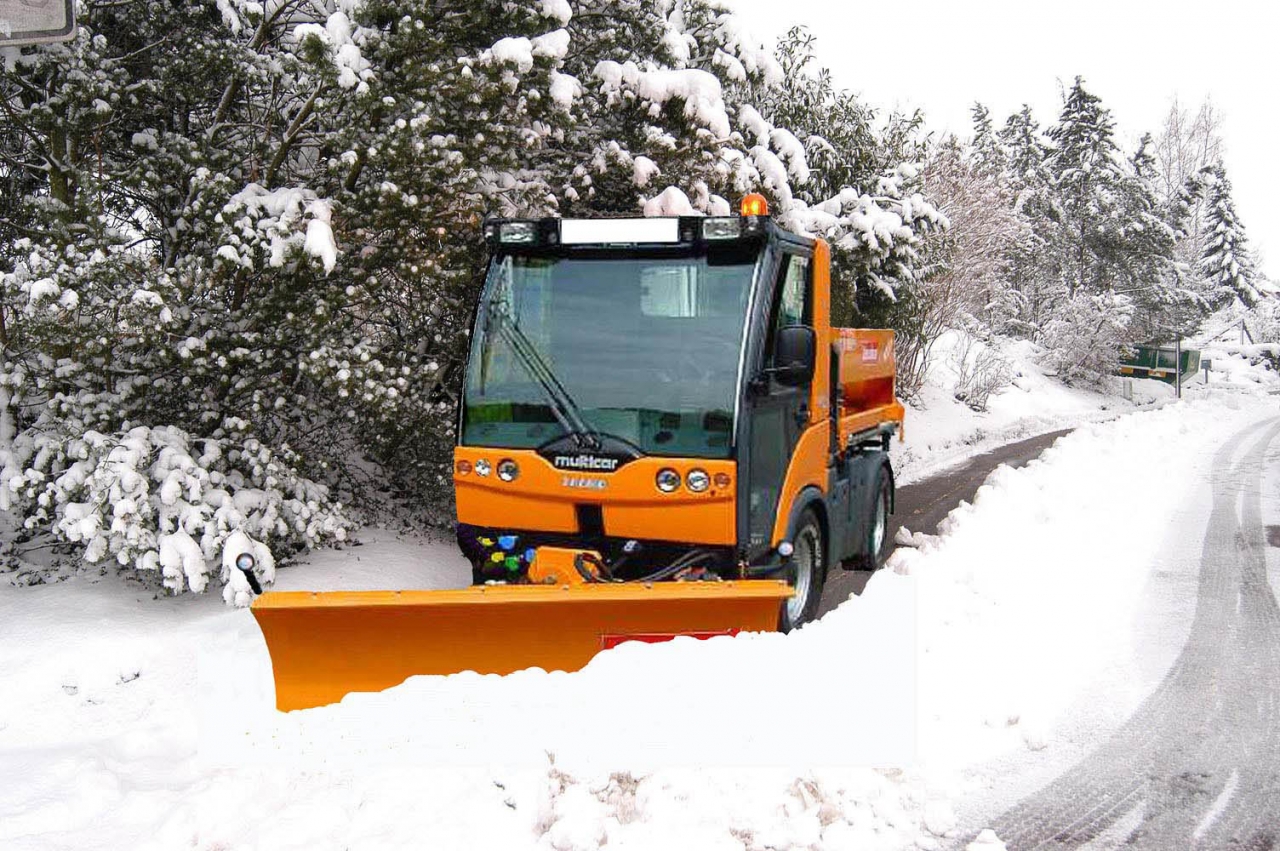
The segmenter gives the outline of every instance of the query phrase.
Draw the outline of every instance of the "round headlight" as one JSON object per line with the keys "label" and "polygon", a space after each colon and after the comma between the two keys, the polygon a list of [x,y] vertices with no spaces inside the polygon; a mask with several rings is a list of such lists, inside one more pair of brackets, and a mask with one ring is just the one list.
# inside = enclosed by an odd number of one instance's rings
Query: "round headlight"
{"label": "round headlight", "polygon": [[477,475],[484,477],[489,475],[491,471],[491,465],[487,460],[482,459],[475,462],[474,466],[474,470]]}
{"label": "round headlight", "polygon": [[504,459],[497,464],[497,476],[504,481],[509,482],[514,481],[519,475],[519,468],[516,462],[510,459]]}
{"label": "round headlight", "polygon": [[703,492],[710,486],[710,478],[707,472],[701,469],[693,469],[687,475],[686,480],[686,484],[689,489],[694,492]]}
{"label": "round headlight", "polygon": [[243,572],[248,572],[254,569],[256,561],[253,555],[249,553],[240,553],[235,560],[235,566]]}
{"label": "round headlight", "polygon": [[680,487],[681,479],[679,474],[675,469],[665,468],[658,472],[656,479],[656,484],[658,489],[666,493],[670,493],[675,491]]}

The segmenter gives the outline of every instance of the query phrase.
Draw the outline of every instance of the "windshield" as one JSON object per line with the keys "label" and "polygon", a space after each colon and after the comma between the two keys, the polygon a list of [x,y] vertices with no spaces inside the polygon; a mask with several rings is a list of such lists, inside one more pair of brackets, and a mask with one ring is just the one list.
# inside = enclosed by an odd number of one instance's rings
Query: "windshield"
{"label": "windshield", "polygon": [[568,433],[593,439],[598,434],[622,439],[647,454],[723,458],[730,454],[740,349],[757,249],[733,248],[712,256],[582,256],[566,257],[500,256],[493,259],[481,304],[466,380],[462,440],[466,444],[535,449]]}

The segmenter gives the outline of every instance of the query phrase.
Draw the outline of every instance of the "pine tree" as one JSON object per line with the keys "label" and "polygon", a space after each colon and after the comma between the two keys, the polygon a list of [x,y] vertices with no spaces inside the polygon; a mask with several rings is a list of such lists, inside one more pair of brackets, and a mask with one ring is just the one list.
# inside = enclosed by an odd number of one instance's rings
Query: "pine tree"
{"label": "pine tree", "polygon": [[995,133],[988,109],[982,103],[975,103],[971,111],[974,131],[972,143],[971,159],[978,175],[985,178],[1001,178],[1009,169],[1008,157],[1001,143],[1000,137]]}
{"label": "pine tree", "polygon": [[1165,341],[1175,334],[1192,334],[1207,313],[1206,306],[1187,285],[1185,271],[1176,261],[1175,253],[1177,237],[1176,224],[1168,218],[1169,210],[1159,203],[1156,186],[1156,162],[1152,152],[1152,136],[1144,134],[1129,161],[1129,169],[1121,184],[1119,239],[1122,247],[1115,256],[1119,289],[1132,297],[1135,312],[1130,331],[1136,339]]}
{"label": "pine tree", "polygon": [[1052,313],[1065,296],[1056,260],[1061,250],[1061,230],[1055,217],[1057,212],[1048,167],[1049,149],[1029,106],[1025,105],[1009,117],[999,134],[1001,145],[1007,154],[1006,171],[1002,178],[1012,194],[1014,210],[1026,223],[1026,236],[1009,247],[1006,263],[1008,287],[1003,290],[1001,313],[1007,318],[1002,331],[1034,339],[1038,337]]}
{"label": "pine tree", "polygon": [[1256,305],[1260,297],[1256,285],[1256,274],[1249,251],[1244,229],[1236,213],[1231,192],[1231,184],[1221,163],[1216,163],[1202,172],[1206,190],[1205,231],[1205,247],[1201,262],[1202,273],[1213,288],[1210,295],[1219,307],[1234,297],[1248,307]]}
{"label": "pine tree", "polygon": [[1024,104],[1020,111],[1010,116],[999,134],[1000,141],[1008,153],[1008,179],[1015,191],[1019,193],[1026,189],[1038,190],[1048,184],[1049,176],[1046,167],[1049,151],[1041,136],[1040,126],[1033,116],[1030,107]]}
{"label": "pine tree", "polygon": [[1058,222],[1062,229],[1067,249],[1061,257],[1060,273],[1071,298],[1081,289],[1095,291],[1112,287],[1117,283],[1113,275],[1116,257],[1123,248],[1117,224],[1120,188],[1123,177],[1118,148],[1114,141],[1114,120],[1099,98],[1085,89],[1082,77],[1077,77],[1065,100],[1058,122],[1047,133],[1053,147],[1047,165],[1056,202]]}

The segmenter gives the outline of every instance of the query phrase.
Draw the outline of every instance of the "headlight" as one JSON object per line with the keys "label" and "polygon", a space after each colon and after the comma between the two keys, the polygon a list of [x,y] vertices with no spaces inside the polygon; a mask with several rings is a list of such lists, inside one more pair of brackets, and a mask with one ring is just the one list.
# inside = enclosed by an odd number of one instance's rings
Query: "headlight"
{"label": "headlight", "polygon": [[736,239],[741,236],[741,219],[735,218],[707,218],[703,220],[703,226],[702,235],[705,240],[713,240]]}
{"label": "headlight", "polygon": [[477,475],[483,477],[487,477],[491,471],[491,465],[487,460],[482,459],[475,462],[474,466],[474,470]]}
{"label": "headlight", "polygon": [[656,484],[658,489],[666,493],[670,493],[675,491],[680,487],[681,479],[679,474],[675,469],[665,468],[658,472],[656,479]]}
{"label": "headlight", "polygon": [[248,572],[254,569],[256,565],[256,561],[253,555],[249,553],[240,553],[235,560],[235,566],[243,572]]}
{"label": "headlight", "polygon": [[503,459],[497,466],[497,476],[504,481],[509,482],[514,481],[519,475],[519,468],[516,462],[510,459]]}
{"label": "headlight", "polygon": [[533,222],[520,222],[503,222],[499,228],[499,241],[506,244],[534,244],[537,240],[537,225]]}
{"label": "headlight", "polygon": [[710,484],[710,478],[706,471],[699,469],[694,469],[687,474],[686,483],[690,491],[701,493],[706,490]]}

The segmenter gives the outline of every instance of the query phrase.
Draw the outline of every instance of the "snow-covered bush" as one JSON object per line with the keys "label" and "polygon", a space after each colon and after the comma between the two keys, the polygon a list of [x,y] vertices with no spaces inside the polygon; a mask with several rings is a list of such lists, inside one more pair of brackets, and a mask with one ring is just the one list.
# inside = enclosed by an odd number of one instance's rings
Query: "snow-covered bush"
{"label": "snow-covered bush", "polygon": [[990,340],[981,341],[972,333],[961,333],[951,353],[951,365],[957,376],[953,389],[954,397],[976,411],[986,411],[991,394],[997,392],[1010,384],[1014,377],[1014,370],[1010,362],[998,351]]}
{"label": "snow-covered bush", "polygon": [[345,539],[353,527],[342,506],[330,498],[328,489],[299,475],[287,446],[275,451],[243,433],[247,422],[226,422],[221,437],[197,439],[174,427],[139,427],[109,434],[76,429],[69,433],[24,431],[16,440],[0,477],[0,508],[18,512],[27,531],[46,530],[55,540],[74,545],[88,564],[114,563],[122,568],[158,573],[164,586],[174,592],[204,590],[211,578],[226,583],[224,595],[233,603],[237,590],[230,559],[246,549],[256,555],[264,581],[274,576],[274,553],[283,555]]}
{"label": "snow-covered bush", "polygon": [[1126,296],[1105,293],[1095,294],[1081,293],[1062,306],[1046,325],[1042,339],[1045,365],[1067,384],[1082,386],[1106,387],[1117,371],[1122,350],[1126,342],[1128,324],[1133,312],[1132,302]]}
{"label": "snow-covered bush", "polygon": [[1280,297],[1272,296],[1260,299],[1258,304],[1251,310],[1248,316],[1244,321],[1255,341],[1259,343],[1280,343]]}

